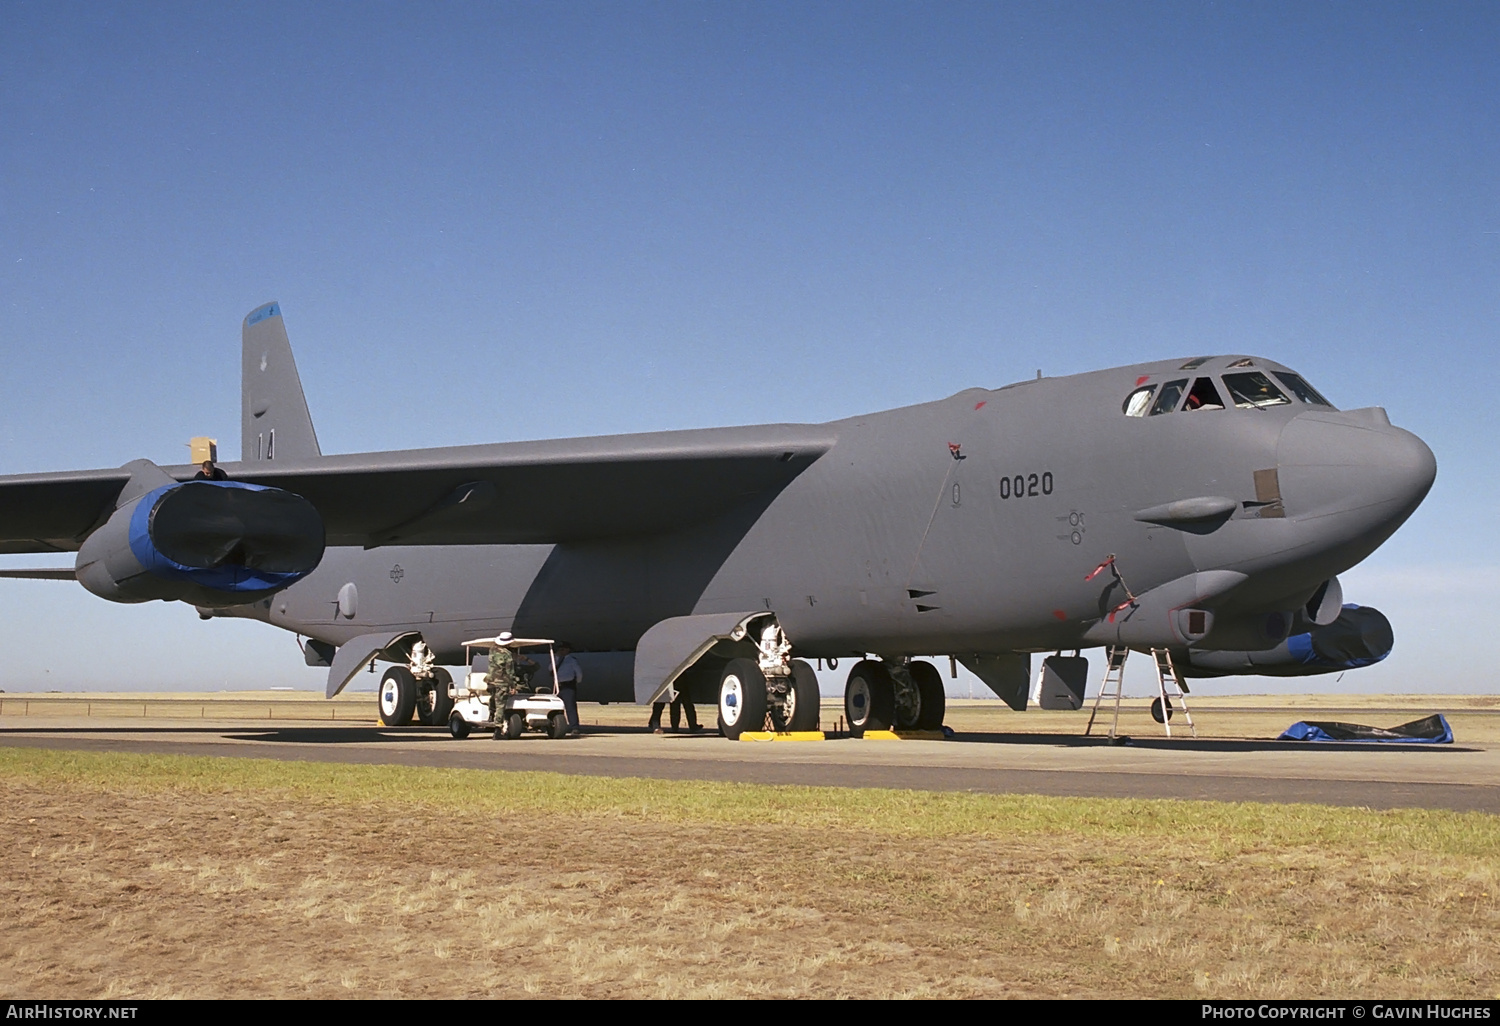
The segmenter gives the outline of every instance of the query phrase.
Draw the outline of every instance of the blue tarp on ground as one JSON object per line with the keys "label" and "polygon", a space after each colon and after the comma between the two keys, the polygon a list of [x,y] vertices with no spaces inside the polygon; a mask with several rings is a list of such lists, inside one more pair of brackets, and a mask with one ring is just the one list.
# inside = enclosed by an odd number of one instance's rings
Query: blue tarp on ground
{"label": "blue tarp on ground", "polygon": [[1279,736],[1278,740],[1326,742],[1346,742],[1423,743],[1444,744],[1453,743],[1454,737],[1450,726],[1440,713],[1387,729],[1357,724],[1330,722],[1297,722]]}

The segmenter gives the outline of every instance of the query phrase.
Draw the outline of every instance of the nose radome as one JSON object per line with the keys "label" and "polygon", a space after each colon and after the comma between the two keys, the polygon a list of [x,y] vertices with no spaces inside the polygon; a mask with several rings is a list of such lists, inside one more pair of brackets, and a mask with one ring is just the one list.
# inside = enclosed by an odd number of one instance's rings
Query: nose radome
{"label": "nose radome", "polygon": [[1277,452],[1280,487],[1287,516],[1300,519],[1368,511],[1372,525],[1405,520],[1423,499],[1435,480],[1436,460],[1430,448],[1413,433],[1391,426],[1381,410],[1319,411],[1304,413],[1289,422],[1280,435]]}

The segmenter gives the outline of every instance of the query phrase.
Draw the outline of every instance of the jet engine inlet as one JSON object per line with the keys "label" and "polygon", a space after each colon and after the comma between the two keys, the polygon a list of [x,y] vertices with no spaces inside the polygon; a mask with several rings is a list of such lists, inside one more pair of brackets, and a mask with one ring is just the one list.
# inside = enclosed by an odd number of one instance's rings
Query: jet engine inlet
{"label": "jet engine inlet", "polygon": [[221,606],[255,602],[291,585],[315,569],[324,554],[325,538],[323,523],[315,507],[304,498],[279,489],[238,482],[196,481],[157,488],[117,510],[106,524],[85,541],[78,554],[78,580],[95,595],[121,602],[180,599],[200,605]]}
{"label": "jet engine inlet", "polygon": [[282,490],[232,482],[196,482],[169,489],[159,497],[148,515],[149,540],[162,557],[176,565],[194,568],[236,567],[268,574],[307,573],[319,564],[324,550],[324,529],[317,511],[306,499]]}

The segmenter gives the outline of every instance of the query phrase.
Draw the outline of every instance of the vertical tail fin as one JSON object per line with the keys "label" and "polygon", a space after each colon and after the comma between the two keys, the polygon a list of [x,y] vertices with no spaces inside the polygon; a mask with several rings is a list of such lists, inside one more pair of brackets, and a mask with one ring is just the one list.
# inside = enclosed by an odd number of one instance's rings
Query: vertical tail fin
{"label": "vertical tail fin", "polygon": [[243,322],[242,389],[242,461],[317,458],[321,454],[278,303],[272,302],[251,312]]}

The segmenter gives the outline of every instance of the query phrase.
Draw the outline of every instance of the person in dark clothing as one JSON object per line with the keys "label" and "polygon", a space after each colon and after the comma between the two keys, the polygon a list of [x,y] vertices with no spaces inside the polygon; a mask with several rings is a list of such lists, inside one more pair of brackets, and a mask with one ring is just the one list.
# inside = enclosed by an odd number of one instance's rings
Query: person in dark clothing
{"label": "person in dark clothing", "polygon": [[[690,731],[694,733],[700,732],[702,728],[697,720],[695,706],[686,691],[678,691],[670,702],[671,725],[674,732],[679,730],[682,717],[685,712]],[[669,704],[663,701],[653,703],[651,716],[648,722],[648,728],[658,734],[664,733],[661,723],[663,713]]]}
{"label": "person in dark clothing", "polygon": [[685,714],[690,732],[697,733],[702,729],[697,720],[695,706],[686,690],[677,693],[670,706],[670,716],[672,728],[675,733],[679,728],[681,715]]}
{"label": "person in dark clothing", "polygon": [[194,476],[194,480],[208,480],[223,481],[228,479],[226,472],[216,466],[213,460],[204,460],[200,469]]}

